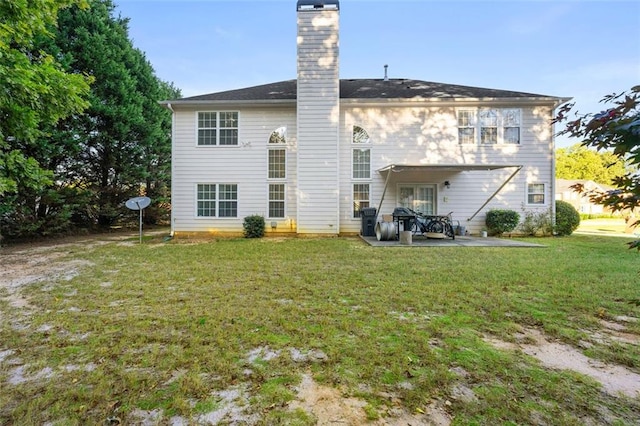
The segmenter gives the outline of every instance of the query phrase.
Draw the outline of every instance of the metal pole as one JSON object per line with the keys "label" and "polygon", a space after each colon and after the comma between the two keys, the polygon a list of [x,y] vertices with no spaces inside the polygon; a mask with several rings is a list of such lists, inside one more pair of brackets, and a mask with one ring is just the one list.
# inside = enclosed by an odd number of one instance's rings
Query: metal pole
{"label": "metal pole", "polygon": [[142,210],[139,204],[136,200],[136,204],[138,208],[139,212],[139,243],[142,244]]}

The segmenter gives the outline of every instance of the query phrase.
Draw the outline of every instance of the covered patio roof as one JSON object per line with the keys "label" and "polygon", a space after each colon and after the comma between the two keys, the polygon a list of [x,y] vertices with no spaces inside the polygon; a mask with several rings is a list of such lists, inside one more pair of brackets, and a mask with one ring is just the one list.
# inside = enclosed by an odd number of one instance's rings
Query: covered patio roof
{"label": "covered patio roof", "polygon": [[488,171],[507,168],[514,168],[515,170],[501,185],[494,193],[490,195],[480,208],[477,209],[473,215],[466,220],[471,221],[515,176],[523,167],[522,165],[502,164],[397,164],[393,163],[377,170],[381,174],[386,172],[387,174],[383,191],[378,207],[376,211],[376,217],[380,210],[386,193],[392,172],[398,173],[407,172],[428,172],[445,171],[452,172],[475,171]]}
{"label": "covered patio roof", "polygon": [[377,170],[377,172],[381,173],[389,171],[399,172],[424,171],[426,172],[431,171],[459,172],[466,171],[485,171],[506,168],[522,167],[520,165],[500,164],[397,164],[393,163]]}

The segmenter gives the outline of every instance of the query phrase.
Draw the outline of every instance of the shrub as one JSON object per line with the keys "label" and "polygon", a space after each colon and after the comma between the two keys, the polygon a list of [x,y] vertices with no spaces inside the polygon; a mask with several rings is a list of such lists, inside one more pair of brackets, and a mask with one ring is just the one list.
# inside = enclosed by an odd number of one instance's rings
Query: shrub
{"label": "shrub", "polygon": [[526,235],[534,236],[540,233],[545,236],[549,235],[553,232],[553,227],[551,219],[551,211],[542,211],[536,212],[528,210],[525,210],[523,214],[524,216],[523,221],[520,223],[519,228],[522,233]]}
{"label": "shrub", "polygon": [[580,224],[580,216],[578,212],[570,203],[561,200],[557,200],[555,205],[556,207],[556,216],[555,231],[557,236],[566,236],[571,235]]}
{"label": "shrub", "polygon": [[244,230],[244,238],[262,238],[265,233],[265,220],[263,216],[259,215],[252,215],[244,218],[243,226]]}
{"label": "shrub", "polygon": [[520,216],[517,212],[512,210],[493,209],[488,212],[487,213],[485,221],[488,230],[491,235],[500,235],[504,233],[513,231],[517,226],[519,222]]}

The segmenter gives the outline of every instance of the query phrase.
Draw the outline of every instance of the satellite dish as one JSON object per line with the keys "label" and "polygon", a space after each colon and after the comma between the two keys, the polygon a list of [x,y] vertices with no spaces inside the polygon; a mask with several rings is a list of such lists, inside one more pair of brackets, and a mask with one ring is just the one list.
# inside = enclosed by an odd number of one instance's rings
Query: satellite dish
{"label": "satellite dish", "polygon": [[140,245],[142,242],[142,210],[150,205],[151,201],[150,197],[135,197],[130,199],[125,203],[126,207],[132,210],[139,210],[139,237]]}
{"label": "satellite dish", "polygon": [[125,203],[126,207],[132,210],[141,210],[149,206],[152,200],[148,197],[135,197],[130,199]]}

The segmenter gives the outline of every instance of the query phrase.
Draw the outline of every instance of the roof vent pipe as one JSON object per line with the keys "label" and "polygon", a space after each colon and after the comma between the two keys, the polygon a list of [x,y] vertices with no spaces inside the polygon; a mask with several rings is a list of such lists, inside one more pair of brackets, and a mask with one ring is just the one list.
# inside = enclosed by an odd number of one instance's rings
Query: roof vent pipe
{"label": "roof vent pipe", "polygon": [[389,81],[389,79],[387,73],[388,69],[388,65],[385,64],[384,67],[384,81]]}

